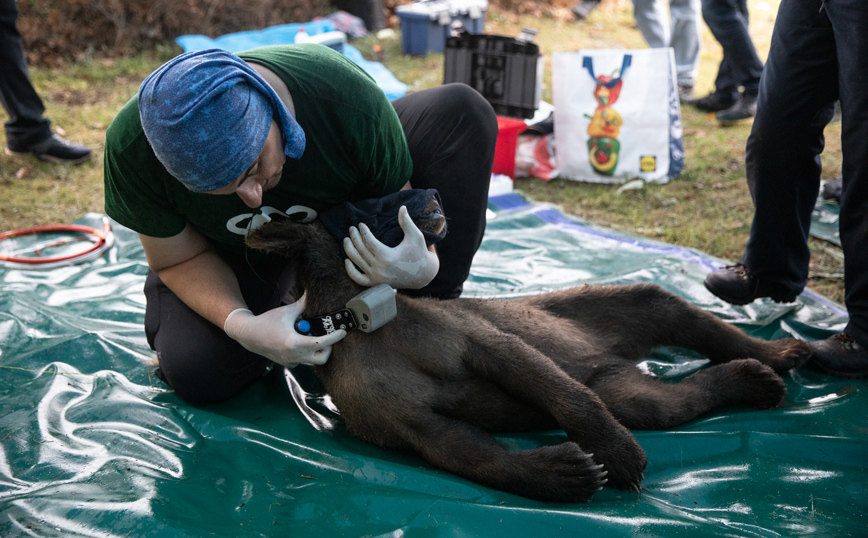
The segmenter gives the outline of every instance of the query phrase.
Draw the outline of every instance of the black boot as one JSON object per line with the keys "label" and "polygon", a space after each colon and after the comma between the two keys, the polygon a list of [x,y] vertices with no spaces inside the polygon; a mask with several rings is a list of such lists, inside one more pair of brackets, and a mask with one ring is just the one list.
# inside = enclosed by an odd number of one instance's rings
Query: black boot
{"label": "black boot", "polygon": [[745,305],[759,298],[767,297],[777,302],[791,302],[795,301],[796,296],[774,283],[764,281],[754,276],[747,267],[740,263],[719,269],[709,274],[704,281],[704,285],[711,293],[729,303],[736,305]]}
{"label": "black boot", "polygon": [[736,100],[730,92],[713,92],[703,97],[687,101],[688,104],[704,112],[717,112],[725,110],[735,104]]}
{"label": "black boot", "polygon": [[72,164],[84,162],[91,157],[92,151],[88,148],[68,141],[56,134],[52,134],[52,136],[44,141],[25,148],[16,148],[7,146],[5,150],[7,155],[16,156],[23,156],[29,154],[33,155],[40,160],[57,163],[68,163]]}
{"label": "black boot", "polygon": [[753,95],[741,94],[734,104],[730,107],[717,113],[716,118],[721,121],[736,121],[753,117],[756,113],[757,96]]}
{"label": "black boot", "polygon": [[840,333],[824,340],[814,342],[810,344],[815,352],[808,365],[816,370],[839,377],[854,378],[861,378],[868,377],[868,350],[845,333]]}

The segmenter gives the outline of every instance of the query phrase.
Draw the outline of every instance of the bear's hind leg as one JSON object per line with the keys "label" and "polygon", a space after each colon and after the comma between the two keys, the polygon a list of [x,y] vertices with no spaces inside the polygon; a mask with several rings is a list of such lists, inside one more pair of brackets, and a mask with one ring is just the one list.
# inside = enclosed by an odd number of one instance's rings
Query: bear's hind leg
{"label": "bear's hind leg", "polygon": [[749,336],[738,328],[695,306],[656,285],[638,284],[626,286],[592,286],[537,296],[527,299],[529,303],[564,319],[572,320],[580,328],[599,337],[613,353],[626,358],[639,359],[652,348],[658,346],[679,346],[697,351],[716,363],[745,358],[754,358],[781,373],[804,364],[810,356],[811,350],[807,343],[793,339],[767,341]]}
{"label": "bear's hind leg", "polygon": [[705,413],[720,407],[731,406],[744,406],[762,409],[778,406],[786,392],[784,382],[771,368],[754,359],[741,359],[703,369],[676,383],[667,383],[643,374],[637,369],[623,370],[615,375],[589,382],[589,387],[596,392],[610,411],[625,427],[632,429],[653,430],[670,428],[690,421]]}

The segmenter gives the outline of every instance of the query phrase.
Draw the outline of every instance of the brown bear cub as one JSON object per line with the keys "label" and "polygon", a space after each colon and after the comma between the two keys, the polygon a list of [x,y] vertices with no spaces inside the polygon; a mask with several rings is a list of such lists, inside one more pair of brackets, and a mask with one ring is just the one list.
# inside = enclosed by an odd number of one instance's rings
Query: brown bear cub
{"label": "brown bear cub", "polygon": [[[617,488],[639,491],[647,456],[628,429],[664,429],[682,424],[710,411],[724,406],[776,407],[786,392],[779,374],[804,363],[811,353],[808,344],[794,339],[767,341],[754,338],[653,284],[618,286],[587,286],[516,299],[463,299],[444,301],[397,296],[397,318],[372,333],[352,331],[335,347],[327,364],[314,367],[351,433],[381,447],[414,450],[433,465],[490,487],[538,500],[562,502],[586,501],[606,483]],[[247,240],[251,247],[284,255],[296,268],[297,287],[307,292],[305,317],[341,310],[349,299],[365,290],[347,277],[341,244],[317,221],[310,224],[271,222],[254,231]],[[698,351],[713,364],[676,383],[666,383],[642,373],[635,364],[656,346],[678,346]],[[570,440],[561,444],[510,453],[490,433],[540,430],[562,428]],[[435,218],[420,219],[416,225],[438,233],[445,222],[438,211]]]}

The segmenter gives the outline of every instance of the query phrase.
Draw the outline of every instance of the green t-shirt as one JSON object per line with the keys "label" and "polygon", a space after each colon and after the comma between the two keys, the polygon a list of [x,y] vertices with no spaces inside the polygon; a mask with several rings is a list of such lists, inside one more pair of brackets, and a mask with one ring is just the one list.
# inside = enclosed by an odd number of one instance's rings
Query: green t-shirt
{"label": "green t-shirt", "polygon": [[105,153],[105,212],[119,223],[145,235],[156,237],[170,237],[180,233],[188,222],[212,241],[218,252],[225,256],[241,255],[244,237],[252,218],[255,227],[261,216],[280,211],[310,221],[321,211],[344,201],[380,197],[399,190],[411,177],[412,164],[405,136],[396,113],[383,92],[361,68],[340,54],[323,45],[303,44],[262,47],[238,54],[244,60],[266,66],[285,82],[294,103],[297,121],[305,133],[306,147],[300,159],[287,159],[278,186],[264,193],[261,209],[251,209],[236,195],[214,195],[190,192],[158,161],[142,130],[136,96],[126,104],[108,128]]}

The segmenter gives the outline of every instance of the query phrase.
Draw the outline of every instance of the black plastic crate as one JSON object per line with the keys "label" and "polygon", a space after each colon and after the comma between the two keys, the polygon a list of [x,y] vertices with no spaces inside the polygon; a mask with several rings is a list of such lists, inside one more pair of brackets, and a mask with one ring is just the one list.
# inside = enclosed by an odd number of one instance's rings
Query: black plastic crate
{"label": "black plastic crate", "polygon": [[537,44],[504,36],[462,33],[461,35],[447,38],[444,55],[444,83],[461,82],[473,87],[488,100],[498,115],[520,118],[531,118],[538,107],[543,60]]}

